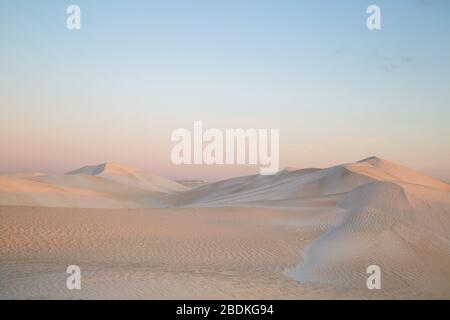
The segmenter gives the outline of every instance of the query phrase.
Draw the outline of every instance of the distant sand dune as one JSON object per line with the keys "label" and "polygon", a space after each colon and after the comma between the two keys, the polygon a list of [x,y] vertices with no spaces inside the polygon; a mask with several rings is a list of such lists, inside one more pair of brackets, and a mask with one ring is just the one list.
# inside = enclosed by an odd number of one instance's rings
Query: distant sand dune
{"label": "distant sand dune", "polygon": [[26,175],[0,176],[0,205],[16,205],[49,207],[110,208],[125,208],[158,207],[163,205],[159,199],[163,195],[187,190],[187,187],[170,180],[138,169],[116,164],[103,164],[95,166],[88,166],[68,173],[64,175]]}
{"label": "distant sand dune", "polygon": [[427,187],[437,190],[450,191],[450,185],[435,179],[428,177],[409,169],[378,158],[370,158],[359,162],[323,169],[308,169],[283,171],[273,176],[262,176],[258,175],[231,179],[207,185],[168,197],[175,206],[222,206],[227,205],[231,206],[262,202],[266,205],[271,201],[279,207],[285,201],[286,206],[297,206],[299,202],[306,199],[336,196],[341,196],[363,185],[378,181],[392,182],[397,184],[406,183]]}

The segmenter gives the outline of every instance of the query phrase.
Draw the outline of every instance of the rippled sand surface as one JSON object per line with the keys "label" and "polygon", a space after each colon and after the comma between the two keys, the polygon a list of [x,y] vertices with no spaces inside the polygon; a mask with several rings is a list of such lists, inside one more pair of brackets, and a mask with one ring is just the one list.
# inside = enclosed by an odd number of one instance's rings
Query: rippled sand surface
{"label": "rippled sand surface", "polygon": [[[0,299],[233,299],[388,298],[449,297],[448,278],[442,284],[442,275],[448,275],[448,256],[441,257],[440,265],[429,262],[429,270],[435,274],[420,274],[427,269],[422,263],[408,270],[395,268],[402,265],[392,257],[380,257],[383,264],[394,276],[392,285],[386,284],[386,289],[375,292],[366,289],[366,277],[363,257],[325,265],[325,269],[317,269],[316,278],[308,280],[297,277],[295,269],[304,264],[303,255],[306,246],[319,239],[343,219],[332,207],[320,210],[239,208],[167,209],[74,209],[52,208],[0,207]],[[79,265],[82,271],[82,288],[78,292],[66,289],[67,265]],[[438,259],[441,248],[437,245],[428,257]],[[432,282],[428,288],[422,286],[432,280],[441,280],[441,287]],[[333,281],[336,274],[346,281]],[[415,257],[400,257],[414,262]],[[423,246],[432,247],[434,243],[428,243]],[[325,282],[321,283],[320,275]]]}

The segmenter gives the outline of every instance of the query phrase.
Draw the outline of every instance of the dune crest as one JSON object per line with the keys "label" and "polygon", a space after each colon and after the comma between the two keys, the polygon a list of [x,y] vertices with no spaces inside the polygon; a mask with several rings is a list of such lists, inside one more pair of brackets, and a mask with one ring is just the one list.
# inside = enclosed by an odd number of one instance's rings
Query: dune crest
{"label": "dune crest", "polygon": [[234,178],[202,186],[170,198],[175,205],[182,206],[230,206],[243,205],[295,207],[300,206],[306,201],[310,203],[312,198],[318,201],[325,199],[333,199],[338,200],[347,193],[361,186],[374,182],[389,182],[400,185],[407,184],[421,186],[438,190],[450,191],[450,185],[446,183],[377,157],[373,157],[358,162],[345,164],[323,169],[294,169],[284,170],[273,176],[264,176],[258,175]]}
{"label": "dune crest", "polygon": [[375,179],[383,181],[390,181],[403,182],[425,186],[437,189],[440,189],[450,191],[450,186],[449,184],[423,174],[408,168],[377,157],[372,157],[348,166],[349,170],[353,170],[356,172],[370,176]]}
{"label": "dune crest", "polygon": [[102,163],[104,164],[86,166],[67,173],[69,175],[83,174],[90,175],[112,174],[115,175],[127,175],[139,172],[142,172],[142,170],[135,168],[123,165],[112,163]]}
{"label": "dune crest", "polygon": [[129,208],[157,207],[164,206],[160,199],[164,195],[189,189],[178,183],[143,170],[123,165],[105,163],[98,165],[86,166],[62,175],[28,175],[0,176],[0,205],[52,207],[97,208]]}

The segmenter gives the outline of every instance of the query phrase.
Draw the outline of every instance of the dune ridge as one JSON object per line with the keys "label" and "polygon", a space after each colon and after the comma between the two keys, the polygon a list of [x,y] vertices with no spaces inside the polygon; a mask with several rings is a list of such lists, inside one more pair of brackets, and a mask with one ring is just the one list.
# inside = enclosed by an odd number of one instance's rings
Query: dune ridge
{"label": "dune ridge", "polygon": [[71,171],[64,175],[22,174],[7,176],[0,176],[0,205],[8,205],[78,207],[110,208],[168,207],[190,206],[195,207],[271,205],[276,206],[295,207],[313,199],[335,198],[337,200],[343,195],[363,185],[378,181],[390,182],[401,186],[410,185],[422,186],[435,190],[450,191],[450,185],[446,183],[377,157],[373,157],[353,163],[345,164],[323,169],[312,168],[304,169],[286,169],[272,176],[257,175],[234,178],[209,184],[205,183],[197,185],[182,184],[133,167],[111,163],[87,166]]}
{"label": "dune ridge", "polygon": [[186,190],[189,188],[178,183],[143,170],[118,164],[106,163],[100,165],[86,166],[62,175],[23,174],[8,176],[0,176],[0,205],[50,207],[103,208],[127,208],[158,207],[163,205],[159,199],[163,195]]}
{"label": "dune ridge", "polygon": [[302,169],[298,170],[292,169],[282,171],[273,176],[265,176],[257,175],[230,179],[210,184],[170,197],[175,205],[184,206],[211,206],[256,205],[260,204],[267,205],[295,207],[301,205],[304,200],[331,197],[339,198],[343,195],[363,185],[377,181],[390,182],[401,185],[409,184],[422,186],[437,190],[450,191],[450,185],[446,183],[377,157],[373,157],[358,162],[341,165],[324,169]]}

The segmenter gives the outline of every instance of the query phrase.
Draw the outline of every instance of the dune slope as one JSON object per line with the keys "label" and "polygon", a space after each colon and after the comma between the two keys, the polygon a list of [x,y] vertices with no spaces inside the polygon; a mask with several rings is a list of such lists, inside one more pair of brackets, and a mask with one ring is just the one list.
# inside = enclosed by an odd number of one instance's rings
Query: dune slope
{"label": "dune slope", "polygon": [[187,187],[170,180],[139,169],[121,165],[105,163],[100,165],[83,167],[63,175],[26,175],[0,176],[0,205],[15,205],[47,207],[111,208],[124,208],[157,207],[163,205],[160,199],[161,195],[187,190]]}

